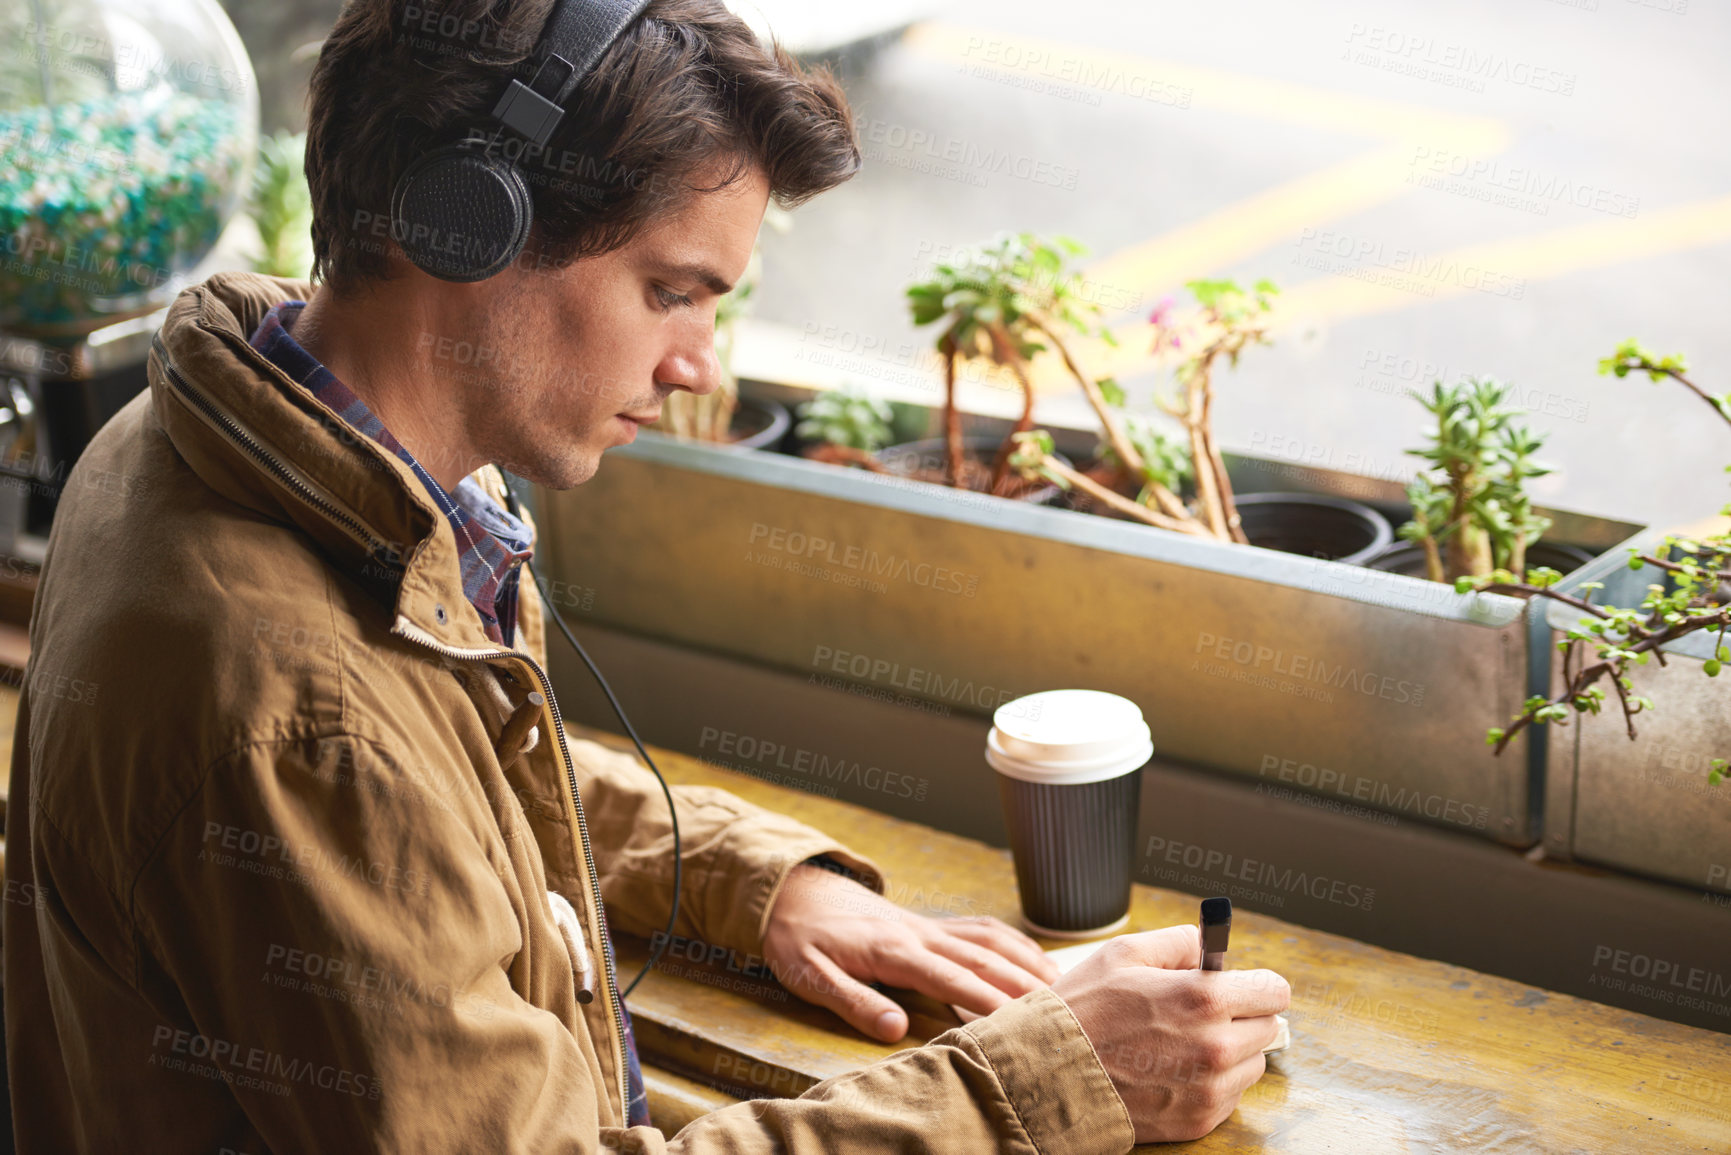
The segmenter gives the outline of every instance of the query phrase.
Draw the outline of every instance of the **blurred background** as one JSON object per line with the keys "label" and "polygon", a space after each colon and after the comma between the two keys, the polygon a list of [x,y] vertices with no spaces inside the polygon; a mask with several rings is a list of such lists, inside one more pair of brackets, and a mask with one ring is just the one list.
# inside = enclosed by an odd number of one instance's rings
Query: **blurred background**
{"label": "blurred background", "polygon": [[[739,377],[830,387],[849,384],[887,398],[937,404],[943,388],[929,333],[912,327],[903,289],[948,255],[1007,230],[1071,236],[1084,245],[1091,295],[1123,344],[1082,349],[1089,371],[1116,374],[1138,408],[1171,383],[1169,369],[1149,359],[1147,314],[1197,277],[1269,278],[1282,288],[1273,347],[1252,349],[1220,384],[1216,425],[1224,449],[1398,481],[1412,476],[1424,416],[1405,391],[1474,373],[1512,381],[1556,471],[1532,486],[1541,503],[1606,516],[1667,524],[1716,512],[1727,496],[1719,466],[1731,457],[1722,425],[1679,385],[1599,376],[1596,363],[1626,336],[1688,357],[1696,380],[1716,393],[1731,389],[1731,329],[1722,322],[1731,238],[1731,157],[1719,145],[1731,127],[1731,8],[1687,0],[1465,0],[1442,7],[1411,0],[1216,0],[1212,3],[889,0],[873,5],[737,0],[736,7],[803,56],[829,62],[845,78],[867,160],[859,178],[764,232],[762,281],[734,340]],[[222,0],[252,62],[264,153],[255,178],[284,187],[299,177],[270,136],[303,129],[305,82],[338,0]],[[299,268],[294,219],[267,222],[268,246],[243,212],[201,269],[258,262],[262,246]],[[1057,366],[1041,366],[1041,422],[1092,428],[1083,400]],[[1012,414],[1015,392],[979,381],[962,390],[968,409]],[[22,14],[47,0],[11,0]],[[67,12],[90,0],[46,5]]]}
{"label": "blurred background", "polygon": [[[802,53],[834,60],[853,100],[867,162],[857,180],[797,211],[787,231],[766,230],[763,284],[735,352],[739,374],[858,384],[886,396],[933,403],[941,386],[928,335],[912,328],[901,290],[945,254],[1008,230],[1070,235],[1089,248],[1088,270],[1125,346],[1109,363],[1138,402],[1169,382],[1146,358],[1146,313],[1194,277],[1272,278],[1283,290],[1275,346],[1251,351],[1219,389],[1217,427],[1225,448],[1391,479],[1410,477],[1423,416],[1405,390],[1466,374],[1490,374],[1514,383],[1557,471],[1533,484],[1539,501],[1600,515],[1660,523],[1713,513],[1727,500],[1718,466],[1731,459],[1722,425],[1680,387],[1597,375],[1596,366],[1624,336],[1688,355],[1696,380],[1716,393],[1731,389],[1731,327],[1724,322],[1731,268],[1731,155],[1716,145],[1731,133],[1731,7],[1684,0],[1470,0],[1442,6],[1410,0],[1219,0],[1209,3],[896,0],[876,6],[765,0],[735,6]],[[312,48],[339,8],[333,0],[225,4],[254,57],[266,130],[299,127]],[[1066,378],[1043,379],[1042,421],[1092,424]],[[970,394],[972,408],[1009,413],[1015,398],[999,388]]]}
{"label": "blurred background", "polygon": [[[880,343],[846,363],[857,375],[896,382],[896,349],[930,344],[911,327],[897,289],[944,250],[1007,229],[1070,234],[1088,246],[1102,306],[1120,304],[1121,380],[1136,398],[1168,383],[1147,364],[1146,312],[1195,277],[1271,278],[1283,288],[1275,347],[1251,350],[1217,389],[1223,447],[1389,478],[1410,475],[1421,415],[1404,391],[1463,374],[1491,374],[1515,383],[1557,472],[1534,483],[1540,501],[1604,515],[1656,522],[1711,513],[1724,503],[1725,428],[1676,385],[1598,376],[1596,365],[1626,335],[1687,356],[1715,393],[1731,389],[1731,329],[1724,322],[1731,257],[1731,158],[1713,145],[1731,126],[1731,9],[1718,5],[1612,0],[1505,0],[1457,3],[1230,0],[1207,4],[996,1],[923,5],[922,22],[857,62],[847,78],[869,159],[859,180],[797,212],[794,228],[768,238],[758,319],[785,326],[793,345],[830,350]],[[1053,376],[1048,414],[1082,411],[1069,383]]]}

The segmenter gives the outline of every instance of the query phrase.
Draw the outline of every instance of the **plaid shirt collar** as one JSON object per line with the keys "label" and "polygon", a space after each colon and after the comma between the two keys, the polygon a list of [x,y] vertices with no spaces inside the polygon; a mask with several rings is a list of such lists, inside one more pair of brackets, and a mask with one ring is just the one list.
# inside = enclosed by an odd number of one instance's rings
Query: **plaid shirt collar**
{"label": "plaid shirt collar", "polygon": [[353,427],[397,455],[425,485],[439,509],[444,510],[462,554],[461,571],[464,593],[479,615],[489,638],[503,645],[512,646],[517,623],[519,563],[533,557],[529,527],[494,501],[472,476],[466,477],[448,494],[384,426],[378,417],[341,381],[291,337],[290,330],[306,303],[289,300],[270,309],[249,343]]}

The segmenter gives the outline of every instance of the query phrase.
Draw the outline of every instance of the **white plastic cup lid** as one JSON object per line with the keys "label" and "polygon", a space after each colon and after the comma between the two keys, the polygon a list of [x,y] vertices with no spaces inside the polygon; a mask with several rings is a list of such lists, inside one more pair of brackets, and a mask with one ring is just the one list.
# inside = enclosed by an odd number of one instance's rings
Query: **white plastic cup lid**
{"label": "white plastic cup lid", "polygon": [[1127,698],[1105,692],[1080,689],[1064,689],[1031,694],[1003,704],[994,712],[994,725],[987,738],[986,760],[998,773],[1027,782],[1067,785],[1103,781],[1137,770],[1153,756],[1152,734],[1138,706]]}

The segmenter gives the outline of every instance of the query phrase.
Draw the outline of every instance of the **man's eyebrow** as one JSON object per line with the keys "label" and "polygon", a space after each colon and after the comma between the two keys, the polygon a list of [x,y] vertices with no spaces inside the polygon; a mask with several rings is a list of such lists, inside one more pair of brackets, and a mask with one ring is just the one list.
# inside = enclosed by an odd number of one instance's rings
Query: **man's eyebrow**
{"label": "man's eyebrow", "polygon": [[679,264],[656,264],[651,267],[656,271],[672,279],[696,281],[702,284],[718,296],[723,296],[731,292],[735,286],[708,267],[700,264]]}

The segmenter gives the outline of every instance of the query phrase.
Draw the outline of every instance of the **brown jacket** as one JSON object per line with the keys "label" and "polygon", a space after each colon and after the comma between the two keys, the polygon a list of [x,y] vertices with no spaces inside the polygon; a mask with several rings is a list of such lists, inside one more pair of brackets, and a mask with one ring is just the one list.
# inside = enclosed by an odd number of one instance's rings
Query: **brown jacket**
{"label": "brown jacket", "polygon": [[[644,936],[664,925],[671,889],[671,848],[660,790],[632,758],[564,735],[545,669],[541,606],[531,583],[523,583],[520,651],[490,643],[462,592],[454,534],[413,473],[254,352],[246,340],[270,304],[308,294],[306,284],[232,273],[181,294],[153,351],[149,387],[101,431],[68,477],[38,591],[14,749],[4,919],[6,1045],[18,1150],[26,1155],[78,1152],[498,1152],[1125,1151],[1130,1120],[1076,1021],[1058,996],[1041,990],[969,1026],[789,1100],[754,1101],[708,1115],[670,1140],[650,1128],[623,1129],[623,1057],[617,984],[604,962],[605,923]],[[685,872],[679,934],[759,954],[768,908],[792,864],[825,852],[875,877],[875,868],[816,831],[710,788],[678,789]],[[599,974],[587,1005],[546,897],[550,887],[574,906]],[[527,747],[501,739],[517,709],[536,725]],[[501,478],[489,465],[478,471],[497,495]]]}

